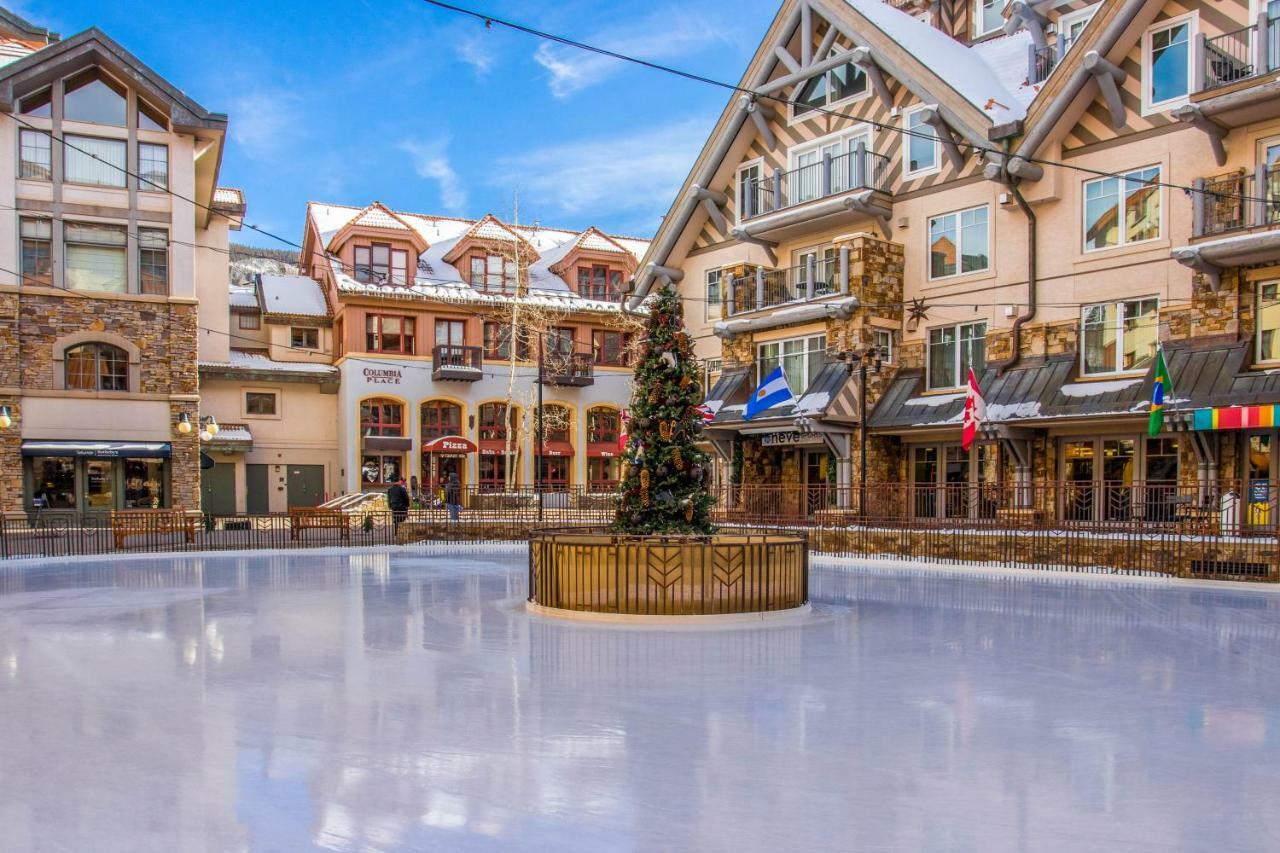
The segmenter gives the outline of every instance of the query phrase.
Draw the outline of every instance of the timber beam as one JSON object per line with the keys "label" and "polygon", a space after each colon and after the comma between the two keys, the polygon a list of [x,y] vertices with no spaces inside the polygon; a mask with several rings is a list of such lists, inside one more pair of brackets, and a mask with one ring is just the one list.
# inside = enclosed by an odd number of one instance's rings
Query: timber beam
{"label": "timber beam", "polygon": [[894,106],[892,95],[887,85],[883,71],[875,60],[869,47],[862,46],[852,51],[851,62],[866,74],[883,105],[890,108]]}
{"label": "timber beam", "polygon": [[934,130],[954,168],[958,170],[964,167],[964,157],[960,149],[956,133],[943,117],[937,104],[932,104],[924,107],[921,113],[921,120]]}
{"label": "timber beam", "polygon": [[1205,133],[1208,137],[1218,166],[1224,166],[1227,158],[1224,141],[1228,133],[1228,129],[1205,115],[1198,104],[1188,103],[1174,110],[1173,115],[1181,122],[1189,124]]}
{"label": "timber beam", "polygon": [[1094,77],[1110,113],[1113,128],[1119,130],[1125,126],[1126,112],[1120,93],[1120,87],[1128,77],[1126,72],[1103,57],[1094,49],[1084,55],[1083,68]]}

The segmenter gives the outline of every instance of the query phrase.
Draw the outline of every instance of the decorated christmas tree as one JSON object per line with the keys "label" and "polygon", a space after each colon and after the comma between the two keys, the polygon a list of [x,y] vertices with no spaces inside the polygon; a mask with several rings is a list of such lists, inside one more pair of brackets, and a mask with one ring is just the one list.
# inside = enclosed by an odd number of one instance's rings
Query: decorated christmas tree
{"label": "decorated christmas tree", "polygon": [[628,468],[621,485],[614,530],[629,534],[679,534],[708,535],[715,530],[708,517],[714,500],[705,485],[710,472],[708,455],[695,446],[703,426],[700,366],[692,351],[692,343],[683,325],[681,300],[669,285],[658,293],[650,309],[643,349],[635,369],[635,383],[625,452]]}

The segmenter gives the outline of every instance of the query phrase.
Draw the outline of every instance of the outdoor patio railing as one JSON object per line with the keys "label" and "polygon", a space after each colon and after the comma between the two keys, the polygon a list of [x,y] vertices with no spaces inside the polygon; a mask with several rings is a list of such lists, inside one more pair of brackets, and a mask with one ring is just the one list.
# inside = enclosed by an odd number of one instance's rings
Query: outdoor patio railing
{"label": "outdoor patio railing", "polygon": [[[1280,482],[1257,479],[1217,481],[1203,484],[1152,480],[925,486],[887,482],[841,488],[822,486],[727,486],[717,489],[713,520],[725,530],[746,532],[807,531],[813,553],[1090,570],[1139,571],[1185,576],[1280,580]],[[464,489],[457,521],[437,498],[428,499],[398,519],[386,512],[323,515],[302,520],[297,514],[200,514],[192,538],[161,524],[152,530],[135,523],[117,548],[110,517],[42,511],[0,521],[0,559],[125,553],[281,549],[334,546],[380,546],[438,541],[523,541],[529,531],[570,526],[605,530],[613,521],[614,495],[575,487],[543,492]]]}

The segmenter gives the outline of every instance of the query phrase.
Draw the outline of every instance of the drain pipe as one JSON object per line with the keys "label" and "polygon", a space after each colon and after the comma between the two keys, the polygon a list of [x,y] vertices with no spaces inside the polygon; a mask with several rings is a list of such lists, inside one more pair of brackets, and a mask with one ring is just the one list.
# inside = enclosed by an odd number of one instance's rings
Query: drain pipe
{"label": "drain pipe", "polygon": [[1020,191],[1017,178],[1011,175],[1008,170],[1010,159],[1008,155],[1009,145],[1006,140],[1005,147],[1005,157],[1001,169],[1004,181],[1027,220],[1027,310],[1015,319],[1011,331],[1012,354],[1009,360],[998,369],[1001,375],[1016,365],[1020,359],[1022,327],[1033,319],[1037,312],[1037,242],[1038,232],[1036,215]]}

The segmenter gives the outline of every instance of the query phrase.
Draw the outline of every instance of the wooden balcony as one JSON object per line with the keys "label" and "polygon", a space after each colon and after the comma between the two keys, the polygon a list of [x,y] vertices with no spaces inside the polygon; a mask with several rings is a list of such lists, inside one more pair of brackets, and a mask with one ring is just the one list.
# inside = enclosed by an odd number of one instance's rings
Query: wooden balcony
{"label": "wooden balcony", "polygon": [[586,387],[594,384],[594,367],[591,355],[587,353],[568,353],[548,352],[545,357],[541,378],[543,385],[566,387]]}
{"label": "wooden balcony", "polygon": [[437,345],[433,350],[433,362],[432,379],[438,381],[451,381],[474,382],[483,377],[482,367],[483,359],[481,346]]}

